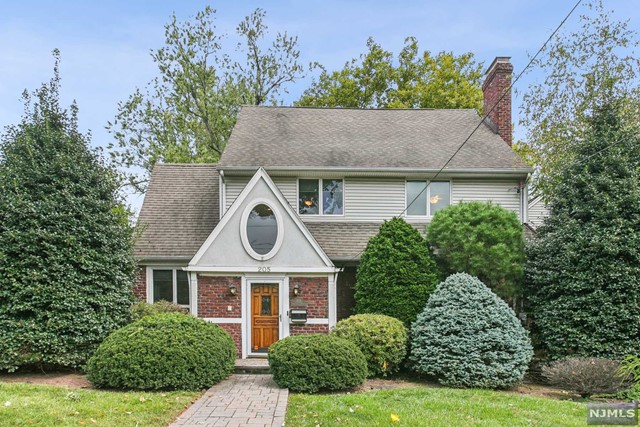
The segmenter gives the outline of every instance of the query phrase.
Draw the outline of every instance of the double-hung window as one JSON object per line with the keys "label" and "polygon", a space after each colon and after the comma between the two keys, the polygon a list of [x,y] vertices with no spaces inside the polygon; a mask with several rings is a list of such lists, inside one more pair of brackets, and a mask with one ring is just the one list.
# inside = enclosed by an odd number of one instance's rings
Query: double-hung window
{"label": "double-hung window", "polygon": [[450,181],[418,181],[406,181],[406,216],[432,216],[438,211],[450,205],[451,201],[450,192]]}
{"label": "double-hung window", "polygon": [[180,269],[154,269],[151,270],[152,293],[151,297],[153,302],[164,300],[176,304],[185,306],[189,306],[189,280],[187,272]]}
{"label": "double-hung window", "polygon": [[299,179],[298,184],[298,210],[300,215],[343,215],[344,211],[344,199],[343,188],[344,184],[342,179]]}

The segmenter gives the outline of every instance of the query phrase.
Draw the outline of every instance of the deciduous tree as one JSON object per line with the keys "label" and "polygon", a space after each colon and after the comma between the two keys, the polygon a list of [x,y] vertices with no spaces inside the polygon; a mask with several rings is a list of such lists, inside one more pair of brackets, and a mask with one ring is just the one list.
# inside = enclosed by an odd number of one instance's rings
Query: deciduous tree
{"label": "deciduous tree", "polygon": [[246,104],[258,105],[277,102],[288,84],[303,76],[306,69],[298,62],[299,54],[297,37],[288,36],[286,32],[277,34],[269,46],[263,44],[268,29],[264,23],[265,11],[257,9],[237,26],[237,33],[242,40],[237,49],[246,57],[244,61],[232,61],[233,50],[226,45],[226,34],[220,33],[215,26],[215,10],[207,6],[191,20],[179,22],[174,14],[170,23],[165,26],[165,46],[150,53],[158,68],[159,75],[148,84],[144,90],[138,89],[126,101],[119,104],[115,120],[106,126],[116,139],[110,146],[114,161],[128,172],[130,182],[137,191],[143,192],[146,188],[150,172],[156,162],[201,163],[216,162],[222,154],[241,105]]}
{"label": "deciduous tree", "polygon": [[319,77],[295,104],[301,106],[328,107],[367,108],[472,108],[482,111],[482,65],[476,63],[472,53],[467,53],[457,56],[450,52],[441,52],[434,56],[428,51],[420,53],[417,40],[413,37],[408,37],[396,60],[392,52],[385,50],[370,37],[367,42],[367,52],[347,62],[342,70],[330,72],[324,68]]}
{"label": "deciduous tree", "polygon": [[640,61],[635,51],[639,45],[638,34],[629,27],[628,22],[615,20],[611,13],[604,9],[602,2],[588,5],[588,10],[581,18],[580,30],[560,33],[550,43],[545,55],[536,60],[531,64],[545,76],[527,88],[522,99],[520,124],[527,129],[526,141],[516,146],[517,150],[537,166],[537,172],[534,183],[544,194],[556,186],[556,180],[565,164],[572,161],[576,153],[575,144],[584,138],[590,127],[589,121],[595,109],[615,100],[627,103],[619,113],[635,116],[636,120],[640,119],[637,106],[640,101]]}

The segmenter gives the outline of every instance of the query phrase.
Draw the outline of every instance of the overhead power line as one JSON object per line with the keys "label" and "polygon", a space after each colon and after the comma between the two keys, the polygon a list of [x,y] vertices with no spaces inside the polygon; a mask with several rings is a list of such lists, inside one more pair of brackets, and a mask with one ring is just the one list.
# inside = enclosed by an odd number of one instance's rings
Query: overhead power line
{"label": "overhead power line", "polygon": [[[437,172],[426,184],[424,188],[416,196],[411,202],[406,205],[405,209],[401,212],[399,216],[403,216],[411,205],[426,191],[429,186],[442,172],[461,150],[485,121],[491,113],[507,94],[510,93],[513,87],[517,82],[530,67],[540,54],[546,48],[548,44],[571,16],[580,4],[581,4],[582,0],[578,0],[573,7],[534,55],[523,69],[512,82],[506,91],[503,92],[498,100],[487,113],[486,112],[478,124]],[[361,255],[364,250],[363,249],[351,259],[354,260]]]}

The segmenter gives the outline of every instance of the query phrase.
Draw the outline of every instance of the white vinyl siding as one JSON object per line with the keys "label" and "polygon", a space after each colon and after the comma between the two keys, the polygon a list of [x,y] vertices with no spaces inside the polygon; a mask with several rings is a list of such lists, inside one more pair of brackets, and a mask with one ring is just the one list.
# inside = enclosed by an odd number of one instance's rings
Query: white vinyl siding
{"label": "white vinyl siding", "polygon": [[532,227],[536,228],[540,226],[543,222],[545,218],[549,216],[550,212],[547,206],[545,205],[540,197],[536,197],[528,206],[528,222]]}
{"label": "white vinyl siding", "polygon": [[[402,178],[354,178],[344,177],[344,215],[325,215],[309,216],[301,215],[303,222],[342,222],[346,221],[361,222],[379,222],[399,215],[405,210],[405,186],[406,180]],[[519,183],[517,180],[483,179],[479,178],[467,179],[452,178],[451,181],[452,205],[464,201],[492,201],[515,212],[520,216],[521,194],[517,191]],[[283,194],[293,209],[297,212],[297,177],[274,177],[273,181]],[[225,177],[226,189],[225,211],[228,209],[250,179],[250,177]],[[406,221],[420,223],[429,222],[430,217],[409,217]]]}
{"label": "white vinyl siding", "polygon": [[405,199],[405,183],[404,179],[356,178],[345,179],[344,195],[345,201],[345,219],[357,221],[381,221],[401,214],[404,209]]}
{"label": "white vinyl siding", "polygon": [[[244,188],[251,178],[252,177],[234,177],[225,177],[226,188],[224,212],[226,212],[233,202]],[[293,208],[297,211],[297,178],[293,177],[272,177],[272,179],[276,185]]]}
{"label": "white vinyl siding", "polygon": [[521,214],[521,195],[518,191],[519,182],[511,180],[462,179],[452,179],[452,204],[456,204],[464,201],[468,202],[473,201],[491,201],[500,205],[506,209],[511,210],[517,213],[520,218]]}

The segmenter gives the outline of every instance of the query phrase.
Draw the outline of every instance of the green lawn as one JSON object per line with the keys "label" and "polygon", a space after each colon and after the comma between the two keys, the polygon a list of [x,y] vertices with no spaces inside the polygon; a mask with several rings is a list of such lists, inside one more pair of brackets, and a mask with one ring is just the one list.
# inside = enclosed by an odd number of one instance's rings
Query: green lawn
{"label": "green lawn", "polygon": [[[511,427],[520,426],[578,426],[582,427],[586,425],[586,404],[510,393],[484,390],[466,390],[443,388],[416,387],[412,388],[394,389],[351,394],[310,395],[294,394],[290,396],[286,420],[286,427],[309,426],[432,426],[436,427],[469,426]],[[391,414],[397,415],[400,419],[393,423]]]}
{"label": "green lawn", "polygon": [[0,383],[0,425],[5,426],[115,426],[119,427],[130,426],[144,427],[149,426],[165,426],[187,407],[201,393],[193,392],[172,392],[162,393],[102,391],[39,385]]}

